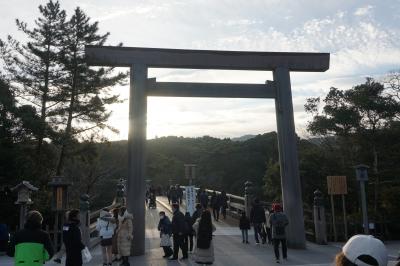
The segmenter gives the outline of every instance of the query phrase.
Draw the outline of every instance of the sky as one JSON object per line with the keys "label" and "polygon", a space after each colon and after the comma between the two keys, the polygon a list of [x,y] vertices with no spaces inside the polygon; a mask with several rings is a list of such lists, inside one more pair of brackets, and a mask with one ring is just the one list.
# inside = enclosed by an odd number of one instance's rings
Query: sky
{"label": "sky", "polygon": [[[364,82],[366,77],[373,77],[379,80],[389,71],[400,69],[400,0],[353,1],[335,0],[192,0],[148,0],[144,1],[128,0],[60,0],[61,5],[70,15],[78,5],[95,21],[99,21],[100,32],[111,32],[108,45],[115,45],[122,42],[124,46],[165,48],[287,52],[327,52],[331,53],[330,70],[320,73],[291,73],[294,113],[297,134],[307,137],[306,124],[312,117],[304,112],[304,105],[309,97],[325,96],[330,87],[345,89]],[[170,98],[148,97],[147,138],[152,138],[171,135],[191,137],[198,137],[206,135],[223,138],[240,136],[248,134],[259,134],[276,130],[276,122],[274,101],[270,99]],[[272,78],[271,72],[255,71],[240,71],[149,69],[149,76],[161,81],[245,83],[264,83]],[[32,25],[39,12],[37,6],[47,1],[33,0],[0,0],[0,38],[4,39],[9,33],[23,42],[24,36],[16,30],[15,17]],[[111,140],[128,139],[128,104],[129,88],[125,86],[117,86],[112,90],[120,95],[125,102],[108,107],[113,113],[109,124],[120,130],[119,134],[106,131],[104,135]]]}

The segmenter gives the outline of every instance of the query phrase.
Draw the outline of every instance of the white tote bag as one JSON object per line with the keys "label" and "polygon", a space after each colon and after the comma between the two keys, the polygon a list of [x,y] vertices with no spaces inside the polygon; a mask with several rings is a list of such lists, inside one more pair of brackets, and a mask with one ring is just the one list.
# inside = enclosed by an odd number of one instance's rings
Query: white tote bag
{"label": "white tote bag", "polygon": [[91,261],[92,260],[92,256],[88,248],[89,247],[85,247],[81,252],[82,252],[82,261],[83,263],[87,263]]}
{"label": "white tote bag", "polygon": [[161,238],[160,245],[162,247],[167,247],[172,245],[170,237],[168,234],[161,234]]}

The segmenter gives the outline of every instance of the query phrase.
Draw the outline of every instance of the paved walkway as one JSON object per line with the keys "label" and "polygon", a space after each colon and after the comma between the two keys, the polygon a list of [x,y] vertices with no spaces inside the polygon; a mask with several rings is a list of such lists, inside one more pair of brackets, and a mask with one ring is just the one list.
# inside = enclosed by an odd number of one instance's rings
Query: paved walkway
{"label": "paved walkway", "polygon": [[[242,244],[241,239],[241,235],[238,227],[234,225],[234,221],[230,220],[224,221],[215,223],[217,229],[213,238],[215,249],[215,261],[214,265],[221,266],[241,266],[246,265],[250,266],[265,265],[276,265],[274,258],[272,246],[268,245],[255,245],[252,232],[250,235],[250,245]],[[180,261],[169,261],[162,258],[163,253],[159,245],[159,232],[157,231],[158,217],[158,211],[163,210],[170,214],[170,208],[165,198],[158,198],[158,209],[147,210],[146,215],[146,254],[143,256],[130,258],[131,265],[152,266],[197,265],[191,259]],[[338,243],[324,246],[307,243],[307,250],[288,250],[288,260],[281,263],[283,265],[300,265],[327,266],[332,264],[335,254],[339,251],[342,244]],[[102,265],[100,248],[96,247],[92,252],[94,258],[90,263],[84,265]],[[387,245],[392,260],[400,248],[400,242],[388,242]],[[0,257],[0,266],[9,266],[13,265],[12,260],[4,256]],[[59,265],[49,261],[46,265],[54,266]],[[394,266],[394,261],[389,264]]]}

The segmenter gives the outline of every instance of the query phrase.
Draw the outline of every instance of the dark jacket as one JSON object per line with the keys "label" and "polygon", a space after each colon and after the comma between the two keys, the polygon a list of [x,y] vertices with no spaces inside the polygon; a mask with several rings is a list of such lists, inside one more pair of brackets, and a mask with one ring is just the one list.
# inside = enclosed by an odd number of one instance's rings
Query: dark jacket
{"label": "dark jacket", "polygon": [[220,200],[222,209],[223,208],[227,208],[228,204],[228,196],[227,198],[226,194],[220,194]]}
{"label": "dark jacket", "polygon": [[272,238],[275,239],[285,239],[286,237],[285,227],[289,224],[288,219],[286,215],[282,212],[276,212],[272,214],[271,214],[269,218],[270,225],[272,229]]}
{"label": "dark jacket", "polygon": [[54,251],[50,239],[49,234],[41,229],[41,224],[35,225],[36,224],[26,223],[25,228],[17,232],[11,240],[7,254],[10,256],[15,257],[15,266],[37,266],[42,265],[54,255]]}
{"label": "dark jacket", "polygon": [[215,209],[219,209],[221,206],[221,196],[216,194],[213,194],[211,198],[211,207]]}
{"label": "dark jacket", "polygon": [[190,215],[190,213],[186,213],[185,216],[185,221],[188,227],[188,233],[189,235],[193,235],[194,233],[194,231],[192,227],[195,221],[193,219]]}
{"label": "dark jacket", "polygon": [[195,210],[192,216],[193,224],[197,221],[198,218],[200,218],[202,210],[201,209],[199,210],[196,209],[196,212]]}
{"label": "dark jacket", "polygon": [[81,252],[85,247],[83,243],[82,244],[81,232],[78,226],[80,224],[77,222],[72,222],[64,224],[63,229],[63,240],[66,250],[66,266],[78,266],[82,265],[82,257]]}
{"label": "dark jacket", "polygon": [[171,235],[172,234],[171,223],[170,219],[166,216],[162,219],[160,219],[158,226],[158,230],[161,232],[159,233]]}
{"label": "dark jacket", "polygon": [[265,212],[263,207],[259,204],[254,204],[251,210],[250,215],[250,219],[252,223],[265,223],[266,221]]}
{"label": "dark jacket", "polygon": [[200,202],[203,207],[207,207],[208,205],[208,195],[204,192],[203,191],[200,195]]}
{"label": "dark jacket", "polygon": [[178,210],[174,212],[172,220],[172,233],[175,235],[185,235],[188,231],[187,222],[186,224],[185,218],[183,213]]}
{"label": "dark jacket", "polygon": [[241,216],[239,223],[239,228],[242,230],[249,230],[250,228],[250,221],[248,217],[246,216]]}

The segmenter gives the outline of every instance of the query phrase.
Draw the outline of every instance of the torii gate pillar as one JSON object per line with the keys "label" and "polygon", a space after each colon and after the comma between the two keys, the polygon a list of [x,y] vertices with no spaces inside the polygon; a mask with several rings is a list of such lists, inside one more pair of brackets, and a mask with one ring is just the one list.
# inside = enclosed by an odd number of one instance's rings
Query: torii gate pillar
{"label": "torii gate pillar", "polygon": [[282,68],[278,68],[273,71],[273,76],[276,88],[277,96],[275,99],[277,128],[279,156],[283,205],[285,213],[288,216],[289,224],[287,228],[287,236],[288,246],[295,248],[305,248],[305,236],[303,212],[303,205],[299,172],[298,157],[293,108],[290,78],[290,73],[288,69]]}
{"label": "torii gate pillar", "polygon": [[133,225],[132,255],[136,256],[145,254],[145,209],[144,205],[145,193],[145,183],[144,179],[145,175],[145,164],[147,116],[147,96],[146,92],[147,72],[147,66],[140,64],[135,64],[130,67],[130,86],[129,109],[129,125],[128,148],[128,168],[127,191],[127,209],[134,216]]}

